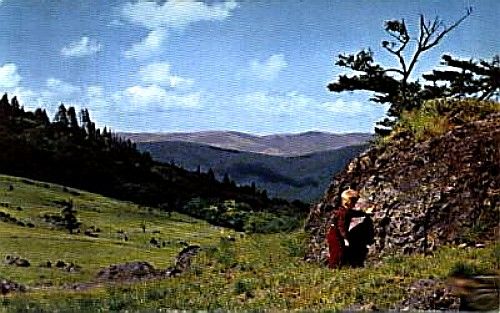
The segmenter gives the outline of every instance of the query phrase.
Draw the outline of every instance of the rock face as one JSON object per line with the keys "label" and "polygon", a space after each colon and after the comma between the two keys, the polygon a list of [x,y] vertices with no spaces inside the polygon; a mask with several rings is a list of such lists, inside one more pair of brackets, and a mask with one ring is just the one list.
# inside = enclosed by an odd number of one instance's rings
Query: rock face
{"label": "rock face", "polygon": [[369,257],[376,257],[386,254],[428,253],[440,245],[448,243],[461,243],[472,244],[493,239],[499,232],[498,221],[500,217],[500,114],[494,113],[479,121],[468,123],[454,128],[445,134],[420,143],[416,142],[410,133],[399,133],[387,144],[370,148],[356,158],[341,172],[336,175],[323,198],[318,204],[312,206],[305,228],[311,234],[306,260],[311,261],[325,262],[327,249],[324,241],[328,214],[338,206],[341,191],[350,186],[360,191],[361,200],[367,201],[373,206],[375,234],[375,244],[370,247]]}

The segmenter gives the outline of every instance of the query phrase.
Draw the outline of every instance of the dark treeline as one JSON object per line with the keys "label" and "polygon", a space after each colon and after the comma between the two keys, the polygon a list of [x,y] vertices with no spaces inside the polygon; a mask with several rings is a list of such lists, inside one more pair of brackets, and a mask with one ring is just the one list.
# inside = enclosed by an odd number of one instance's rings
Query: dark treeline
{"label": "dark treeline", "polygon": [[148,153],[139,152],[130,140],[124,140],[114,134],[106,127],[102,130],[96,128],[95,123],[91,121],[89,113],[86,109],[78,113],[73,107],[67,108],[61,104],[52,123],[49,119],[45,110],[37,109],[33,112],[27,111],[20,105],[16,97],[12,98],[10,103],[6,94],[0,100],[0,173],[47,181],[82,189],[120,199],[132,201],[140,204],[159,207],[165,210],[182,212],[186,203],[191,199],[197,197],[218,201],[229,199],[248,204],[252,211],[268,211],[285,210],[288,214],[297,213],[303,210],[282,200],[268,199],[265,191],[260,191],[251,186],[237,186],[233,183],[216,181],[213,173],[189,172],[174,164],[165,164],[153,161]]}

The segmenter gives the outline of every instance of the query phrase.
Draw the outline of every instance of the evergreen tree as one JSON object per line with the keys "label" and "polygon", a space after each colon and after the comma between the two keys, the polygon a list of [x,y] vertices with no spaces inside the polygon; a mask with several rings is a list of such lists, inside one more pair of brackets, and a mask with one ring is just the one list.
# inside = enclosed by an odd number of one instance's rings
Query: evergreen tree
{"label": "evergreen tree", "polygon": [[77,118],[75,108],[71,106],[67,111],[67,117],[69,124],[70,127],[75,129],[79,127]]}
{"label": "evergreen tree", "polygon": [[68,127],[69,125],[69,120],[68,120],[66,107],[61,103],[56,114],[54,118],[54,122],[59,124],[65,127]]}
{"label": "evergreen tree", "polygon": [[[357,73],[353,76],[340,75],[337,80],[328,85],[328,89],[333,92],[355,91],[360,90],[371,91],[375,95],[370,99],[377,103],[389,103],[390,107],[387,114],[389,118],[377,123],[383,128],[376,128],[376,132],[380,134],[387,134],[391,130],[386,127],[392,127],[395,123],[394,118],[398,119],[402,111],[419,107],[424,99],[421,93],[422,87],[418,81],[409,81],[411,76],[420,57],[426,52],[439,44],[447,34],[460,25],[473,12],[471,7],[463,16],[450,26],[445,26],[444,22],[437,17],[432,21],[427,21],[424,16],[420,15],[418,36],[410,33],[404,20],[390,20],[385,22],[385,30],[390,40],[383,40],[381,44],[384,49],[398,61],[400,67],[385,68],[378,64],[374,63],[373,53],[370,49],[361,51],[356,54],[344,55],[339,55],[336,65],[349,69]],[[410,47],[415,43],[413,52],[409,58],[407,52]]]}
{"label": "evergreen tree", "polygon": [[0,100],[0,117],[5,117],[10,116],[11,108],[8,98],[8,97],[7,93],[4,93],[4,94]]}
{"label": "evergreen tree", "polygon": [[17,112],[21,111],[21,107],[17,98],[17,96],[14,96],[11,100],[11,106],[13,110],[13,112],[17,113]]}
{"label": "evergreen tree", "polygon": [[78,220],[76,216],[76,209],[74,209],[73,201],[69,200],[65,205],[61,213],[65,227],[69,232],[71,234],[72,234],[74,230],[79,228],[81,224]]}
{"label": "evergreen tree", "polygon": [[214,170],[213,172],[212,168],[209,168],[208,172],[207,173],[209,181],[213,181],[217,180],[215,178]]}
{"label": "evergreen tree", "polygon": [[458,60],[449,55],[443,55],[441,64],[446,66],[451,69],[445,70],[433,70],[431,74],[424,74],[422,77],[433,84],[426,87],[426,91],[433,95],[440,94],[440,96],[463,98],[469,95],[475,96],[481,100],[489,99],[500,96],[500,55],[494,56],[490,62],[483,60],[478,61],[470,60]]}
{"label": "evergreen tree", "polygon": [[37,108],[34,113],[35,119],[41,123],[46,126],[50,124],[50,121],[45,110],[40,108]]}
{"label": "evergreen tree", "polygon": [[223,184],[226,185],[231,185],[231,181],[229,177],[228,173],[225,173],[223,179]]}

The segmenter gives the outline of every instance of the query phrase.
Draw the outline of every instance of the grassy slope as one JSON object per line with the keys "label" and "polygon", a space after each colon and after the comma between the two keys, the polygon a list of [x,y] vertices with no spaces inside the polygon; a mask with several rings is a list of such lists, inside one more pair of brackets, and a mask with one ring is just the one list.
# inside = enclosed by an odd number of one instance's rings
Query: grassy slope
{"label": "grassy slope", "polygon": [[[31,220],[37,227],[31,228],[0,222],[0,255],[13,254],[28,258],[33,265],[29,268],[18,268],[4,264],[0,264],[0,276],[33,286],[50,281],[57,286],[66,282],[89,281],[101,267],[114,263],[136,260],[149,261],[160,269],[171,265],[175,254],[181,249],[178,240],[201,244],[205,249],[194,261],[190,270],[178,278],[116,286],[104,286],[79,292],[54,288],[36,288],[25,294],[15,294],[0,298],[0,312],[30,309],[35,312],[54,311],[94,312],[102,308],[106,310],[158,308],[199,309],[231,308],[246,309],[333,309],[342,308],[357,301],[372,302],[382,308],[402,298],[406,287],[419,278],[445,277],[452,266],[458,261],[469,263],[483,269],[490,270],[499,265],[493,254],[494,246],[483,249],[467,249],[443,248],[433,256],[413,256],[386,259],[378,265],[362,269],[331,270],[302,262],[300,255],[303,233],[236,236],[236,242],[221,241],[221,230],[199,221],[175,213],[169,218],[157,212],[131,204],[83,192],[78,197],[64,192],[61,186],[39,183],[27,184],[16,178],[0,176],[0,202],[9,202],[11,207],[0,209],[24,221]],[[75,202],[80,220],[87,226],[94,225],[102,229],[100,238],[92,238],[81,235],[70,235],[61,230],[52,230],[39,219],[40,213],[48,211],[55,213],[61,211],[53,201],[71,198]],[[49,259],[53,261],[60,259],[83,266],[80,273],[69,273],[56,269],[43,269],[36,266]],[[172,242],[164,248],[151,248],[147,242],[153,235]],[[124,229],[131,239],[125,243],[118,238],[117,229]],[[142,234],[141,223],[147,223],[147,234]],[[14,185],[14,191],[8,191],[9,184]],[[150,234],[154,230],[160,230],[160,234]],[[21,206],[23,210],[17,211],[16,206]],[[223,230],[225,235],[231,232]]]}
{"label": "grassy slope", "polygon": [[[0,207],[0,210],[25,222],[31,221],[36,228],[21,227],[11,223],[0,222],[0,255],[2,259],[7,255],[14,255],[29,259],[32,266],[26,269],[0,263],[0,276],[31,285],[50,282],[57,285],[67,282],[86,281],[93,277],[99,268],[113,264],[136,260],[147,261],[162,269],[172,265],[174,258],[181,248],[177,241],[184,241],[203,245],[214,242],[219,238],[219,231],[207,223],[174,213],[171,218],[157,211],[130,203],[119,201],[93,194],[82,192],[77,196],[64,192],[61,186],[41,183],[27,184],[16,178],[0,175],[0,202],[9,204],[9,208]],[[56,202],[73,199],[78,218],[83,224],[83,229],[92,225],[101,229],[98,239],[79,234],[71,235],[63,229],[51,229],[52,225],[45,222],[41,217],[44,213],[60,214],[61,208]],[[81,272],[69,274],[59,269],[38,268],[39,264],[50,259],[53,264],[59,259],[82,266]],[[152,247],[149,242],[152,236],[170,242],[163,248]],[[129,241],[124,242],[116,231],[121,230],[128,234]],[[146,233],[142,232],[141,223],[146,223]],[[14,191],[8,191],[8,185],[13,185]],[[161,232],[153,234],[152,230]],[[17,210],[18,205],[23,211]]]}

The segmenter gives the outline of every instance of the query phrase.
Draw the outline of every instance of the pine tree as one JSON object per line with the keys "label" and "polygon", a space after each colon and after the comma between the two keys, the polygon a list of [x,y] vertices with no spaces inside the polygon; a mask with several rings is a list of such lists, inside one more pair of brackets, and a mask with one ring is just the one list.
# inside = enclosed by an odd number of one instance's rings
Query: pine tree
{"label": "pine tree", "polygon": [[229,177],[228,173],[225,173],[223,179],[223,184],[226,185],[231,185],[231,181]]}
{"label": "pine tree", "polygon": [[208,173],[207,173],[209,181],[213,182],[214,180],[215,182],[215,175],[213,170],[211,169],[213,168],[209,168]]}
{"label": "pine tree", "polygon": [[71,235],[75,229],[78,229],[81,224],[78,220],[76,216],[76,209],[74,209],[73,201],[69,200],[66,204],[64,208],[62,209],[61,213],[65,227],[69,232]]}
{"label": "pine tree", "polygon": [[469,96],[475,96],[480,100],[485,100],[500,96],[500,55],[495,55],[490,62],[485,60],[476,61],[472,60],[462,60],[456,59],[449,55],[443,55],[441,64],[446,66],[451,69],[445,70],[433,70],[431,74],[424,74],[422,77],[433,84],[426,87],[426,91],[431,94],[435,95],[440,93],[440,96],[462,98]]}
{"label": "pine tree", "polygon": [[54,118],[54,122],[59,124],[65,127],[68,127],[69,125],[69,120],[68,120],[66,107],[61,103],[56,114]]}
{"label": "pine tree", "polygon": [[69,124],[70,127],[74,129],[79,128],[79,126],[76,114],[75,108],[71,106],[67,111],[67,117]]}
{"label": "pine tree", "polygon": [[[439,44],[445,36],[461,24],[466,18],[472,14],[472,8],[469,8],[463,16],[450,26],[445,26],[444,22],[437,17],[432,21],[427,21],[424,16],[420,15],[418,35],[410,33],[404,20],[390,20],[385,22],[385,30],[390,40],[384,40],[380,43],[384,49],[398,61],[399,67],[386,68],[374,62],[373,53],[370,49],[347,55],[340,54],[335,64],[355,72],[355,76],[340,75],[337,80],[327,85],[329,90],[336,93],[361,90],[373,92],[374,96],[370,100],[377,103],[390,104],[386,119],[376,124],[383,127],[374,129],[379,134],[388,134],[398,118],[404,110],[409,110],[419,107],[426,99],[422,97],[422,85],[417,81],[409,81],[420,57],[426,52]],[[414,50],[412,54],[407,53],[414,43]]]}
{"label": "pine tree", "polygon": [[46,126],[50,124],[50,121],[45,110],[40,108],[37,108],[35,111],[34,115],[36,120],[40,122],[42,124]]}
{"label": "pine tree", "polygon": [[252,181],[251,185],[250,189],[251,188],[252,195],[253,194],[257,193],[256,192],[256,186],[255,182]]}

